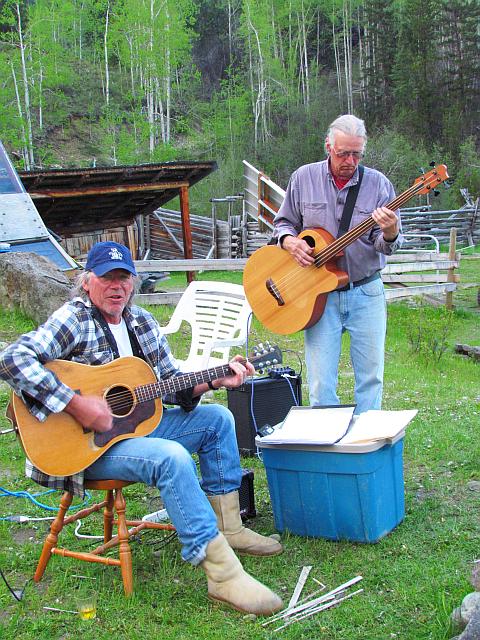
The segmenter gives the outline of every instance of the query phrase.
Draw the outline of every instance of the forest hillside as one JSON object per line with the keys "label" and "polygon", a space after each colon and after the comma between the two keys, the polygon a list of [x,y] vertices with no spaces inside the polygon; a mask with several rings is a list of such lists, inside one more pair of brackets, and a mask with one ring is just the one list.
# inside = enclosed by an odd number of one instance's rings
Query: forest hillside
{"label": "forest hillside", "polygon": [[[479,127],[480,81],[480,3],[473,0],[192,0],[0,0],[0,137],[18,168],[49,167],[78,167],[176,160],[212,159],[218,162],[219,170],[191,193],[199,208],[206,207],[209,197],[233,194],[242,189],[242,159],[247,159],[284,187],[290,174],[298,165],[323,158],[323,136],[329,123],[340,113],[352,112],[365,119],[369,133],[366,162],[388,174],[397,189],[405,188],[431,160],[446,163],[458,186],[467,188],[475,198],[480,194]],[[457,206],[464,204],[457,187],[442,197],[442,205]]]}

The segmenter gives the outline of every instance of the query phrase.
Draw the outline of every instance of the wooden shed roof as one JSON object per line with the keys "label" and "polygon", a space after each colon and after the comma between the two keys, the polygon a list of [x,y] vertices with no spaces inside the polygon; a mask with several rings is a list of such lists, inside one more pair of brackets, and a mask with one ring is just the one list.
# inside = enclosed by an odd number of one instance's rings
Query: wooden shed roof
{"label": "wooden shed roof", "polygon": [[218,164],[214,161],[202,162],[178,162],[158,163],[130,166],[100,167],[77,169],[45,169],[19,172],[21,181],[33,200],[46,226],[63,237],[78,233],[132,224],[136,215],[148,215],[178,195],[182,187],[189,188],[215,170]]}

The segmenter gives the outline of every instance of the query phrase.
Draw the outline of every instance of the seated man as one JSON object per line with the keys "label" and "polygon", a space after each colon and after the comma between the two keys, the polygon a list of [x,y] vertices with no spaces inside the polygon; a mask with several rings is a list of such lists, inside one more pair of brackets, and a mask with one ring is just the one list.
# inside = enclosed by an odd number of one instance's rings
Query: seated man
{"label": "seated man", "polygon": [[[102,456],[82,472],[68,478],[47,476],[27,463],[30,477],[44,486],[71,490],[77,495],[83,495],[83,479],[113,479],[142,482],[158,488],[182,546],[182,558],[194,565],[200,565],[207,575],[209,596],[241,611],[259,614],[270,614],[281,608],[282,602],[278,596],[245,572],[232,549],[241,553],[259,556],[275,555],[282,552],[282,546],[274,539],[262,536],[243,527],[240,516],[238,490],[241,480],[241,470],[232,414],[221,405],[198,405],[200,396],[210,388],[239,386],[254,369],[250,363],[242,364],[237,356],[229,364],[231,371],[229,375],[165,397],[165,402],[180,406],[166,410],[160,423],[149,436],[130,438],[113,444]],[[112,417],[107,403],[102,397],[78,395],[43,365],[57,358],[92,365],[103,364],[121,356],[135,355],[146,361],[160,380],[176,375],[178,371],[166,340],[152,315],[131,303],[134,292],[135,267],[128,248],[114,242],[100,242],[91,249],[87,258],[86,269],[79,277],[74,298],[59,309],[38,329],[22,336],[0,354],[0,376],[23,398],[32,414],[42,422],[51,414],[65,411],[86,428],[98,432],[108,432],[112,427]],[[198,453],[201,475],[200,485],[191,455]]]}

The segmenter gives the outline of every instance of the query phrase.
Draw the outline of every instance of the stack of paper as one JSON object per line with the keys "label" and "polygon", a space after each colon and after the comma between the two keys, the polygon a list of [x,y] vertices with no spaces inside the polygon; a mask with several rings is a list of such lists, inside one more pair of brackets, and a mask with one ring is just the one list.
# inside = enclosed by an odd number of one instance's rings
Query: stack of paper
{"label": "stack of paper", "polygon": [[353,417],[355,406],[337,406],[333,407],[292,407],[283,422],[276,428],[274,432],[262,438],[262,443],[269,444],[298,444],[331,445],[342,439],[347,432]]}
{"label": "stack of paper", "polygon": [[371,410],[353,417],[355,406],[347,406],[323,407],[292,407],[283,422],[277,425],[273,433],[261,438],[261,442],[268,445],[351,445],[382,441],[391,442],[401,434],[418,412],[417,410],[389,411]]}
{"label": "stack of paper", "polygon": [[347,434],[337,443],[342,445],[346,444],[363,443],[381,440],[390,441],[400,434],[413,419],[418,412],[417,410],[389,411],[375,410],[370,410],[355,417]]}

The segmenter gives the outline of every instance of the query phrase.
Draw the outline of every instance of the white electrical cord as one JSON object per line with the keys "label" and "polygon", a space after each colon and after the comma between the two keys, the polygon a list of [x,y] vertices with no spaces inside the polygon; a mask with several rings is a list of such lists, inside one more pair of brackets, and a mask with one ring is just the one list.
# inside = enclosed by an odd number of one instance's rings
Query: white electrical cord
{"label": "white electrical cord", "polygon": [[9,516],[1,517],[0,520],[3,520],[18,523],[22,523],[35,521],[54,520],[54,517],[31,517],[23,515],[11,515]]}
{"label": "white electrical cord", "polygon": [[82,524],[82,520],[78,520],[75,527],[75,531],[74,532],[77,538],[82,539],[102,539],[105,537],[102,535],[95,535],[81,534],[80,535],[79,530]]}

